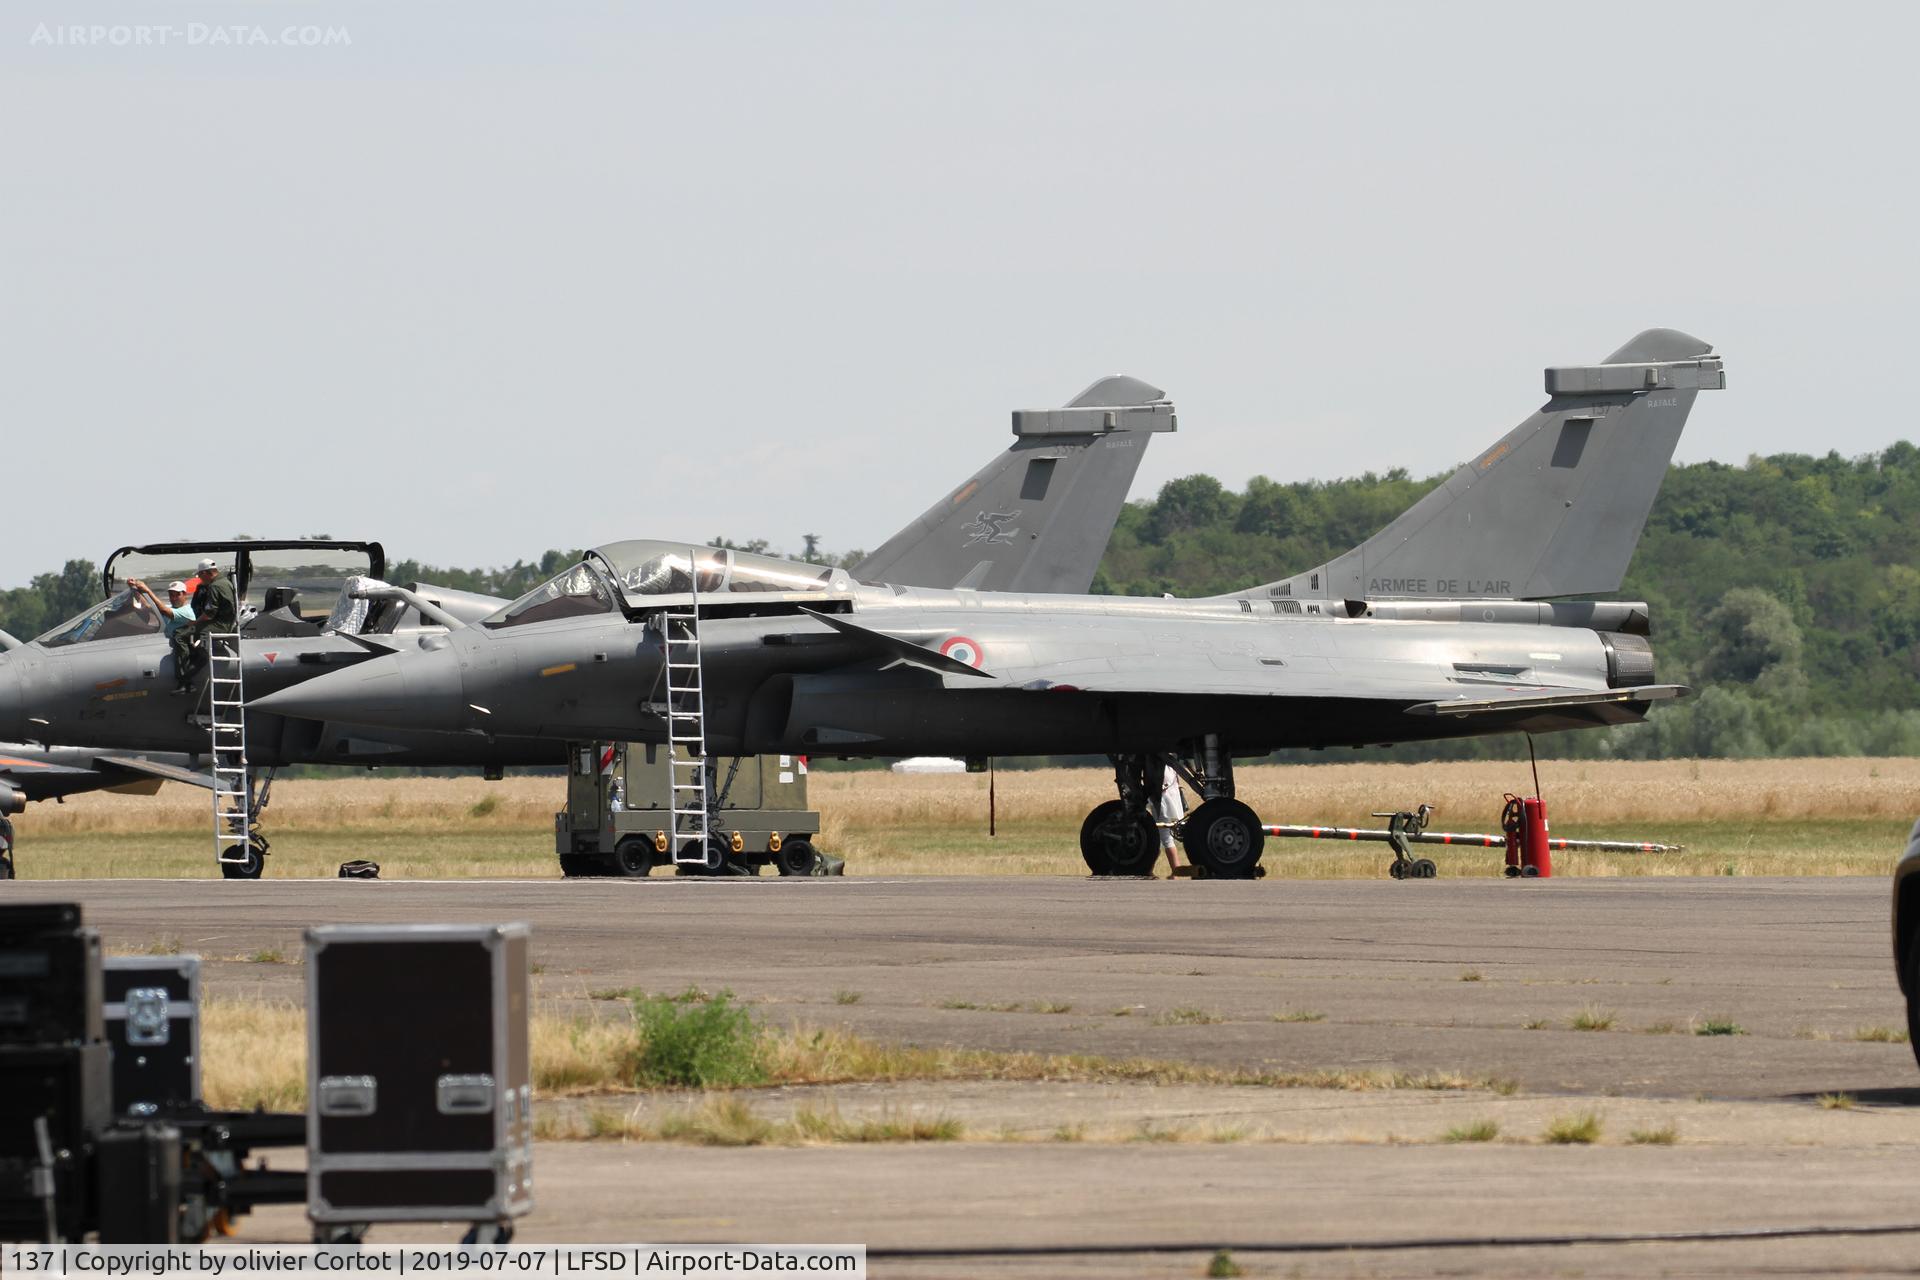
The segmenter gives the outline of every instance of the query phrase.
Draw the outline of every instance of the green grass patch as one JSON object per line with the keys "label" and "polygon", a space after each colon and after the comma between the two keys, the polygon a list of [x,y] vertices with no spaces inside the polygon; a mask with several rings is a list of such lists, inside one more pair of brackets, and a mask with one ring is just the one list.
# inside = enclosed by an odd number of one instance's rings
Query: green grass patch
{"label": "green grass patch", "polygon": [[1615,1025],[1616,1013],[1590,1005],[1575,1013],[1569,1020],[1569,1026],[1576,1031],[1608,1031]]}
{"label": "green grass patch", "polygon": [[1672,1145],[1677,1142],[1679,1134],[1677,1126],[1670,1124],[1656,1128],[1630,1130],[1628,1142],[1634,1145]]}
{"label": "green grass patch", "polygon": [[1868,1026],[1855,1029],[1851,1038],[1858,1042],[1904,1044],[1909,1043],[1909,1032],[1884,1026]]}
{"label": "green grass patch", "polygon": [[835,1004],[845,1006],[859,1004],[863,998],[863,993],[850,990],[838,990],[833,995]]}
{"label": "green grass patch", "polygon": [[1699,1020],[1694,1025],[1694,1034],[1701,1036],[1735,1036],[1748,1034],[1741,1025],[1729,1018],[1719,1017]]}
{"label": "green grass patch", "polygon": [[663,996],[635,998],[632,1005],[640,1043],[634,1066],[634,1081],[638,1085],[705,1088],[759,1084],[768,1079],[760,1033],[748,1011],[734,1002],[731,992],[725,991],[703,999]]}

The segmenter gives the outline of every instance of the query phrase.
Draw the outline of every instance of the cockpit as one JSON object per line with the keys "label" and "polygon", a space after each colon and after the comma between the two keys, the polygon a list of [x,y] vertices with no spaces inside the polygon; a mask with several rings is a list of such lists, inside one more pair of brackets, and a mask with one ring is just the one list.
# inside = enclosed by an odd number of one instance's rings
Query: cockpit
{"label": "cockpit", "polygon": [[815,595],[851,585],[842,569],[727,549],[662,541],[640,540],[608,544],[588,552],[585,558],[485,620],[483,625],[491,629],[615,612],[623,601],[640,608],[648,597],[719,594],[772,596]]}
{"label": "cockpit", "polygon": [[[230,542],[160,544],[120,548],[108,558],[104,572],[105,600],[37,637],[37,645],[50,649],[124,637],[158,636],[165,620],[147,597],[127,584],[137,578],[163,599],[168,581],[179,580],[194,588],[198,561],[210,556],[235,586],[240,608],[239,631],[251,638],[304,637],[335,633],[386,633],[413,626],[435,625],[403,600],[381,596],[387,565],[380,543],[321,540],[238,540]],[[439,613],[470,623],[491,615],[500,606],[497,598],[418,583],[415,588]]]}
{"label": "cockpit", "polygon": [[46,648],[59,648],[81,643],[130,636],[146,636],[160,633],[163,620],[156,609],[140,593],[124,588],[107,599],[40,636],[35,642]]}

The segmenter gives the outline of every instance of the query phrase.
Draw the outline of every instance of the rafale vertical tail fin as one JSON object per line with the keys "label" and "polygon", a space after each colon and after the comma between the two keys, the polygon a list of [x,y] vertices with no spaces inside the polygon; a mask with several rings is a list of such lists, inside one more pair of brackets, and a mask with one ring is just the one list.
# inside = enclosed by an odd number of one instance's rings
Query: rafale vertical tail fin
{"label": "rafale vertical tail fin", "polygon": [[1113,376],[1099,380],[1061,409],[1013,411],[1013,445],[850,570],[857,580],[915,586],[1048,593],[1085,593],[1089,588],[1152,434],[1176,430],[1175,409],[1160,390],[1131,377]]}
{"label": "rafale vertical tail fin", "polygon": [[1724,368],[1709,344],[1673,329],[1646,330],[1597,365],[1546,369],[1547,404],[1368,540],[1324,565],[1239,595],[1312,599],[1467,597],[1532,599],[1611,592],[1619,588],[1698,391],[1725,388]]}

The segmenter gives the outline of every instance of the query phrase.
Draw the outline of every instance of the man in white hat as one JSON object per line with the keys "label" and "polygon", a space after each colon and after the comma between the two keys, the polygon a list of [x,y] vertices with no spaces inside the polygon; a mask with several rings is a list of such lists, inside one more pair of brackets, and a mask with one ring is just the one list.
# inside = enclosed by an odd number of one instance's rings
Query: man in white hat
{"label": "man in white hat", "polygon": [[195,618],[186,583],[176,580],[167,585],[165,602],[160,600],[145,581],[138,579],[128,579],[128,588],[146,599],[162,619],[162,631],[173,652],[176,693],[188,690],[191,668],[191,636],[188,629]]}

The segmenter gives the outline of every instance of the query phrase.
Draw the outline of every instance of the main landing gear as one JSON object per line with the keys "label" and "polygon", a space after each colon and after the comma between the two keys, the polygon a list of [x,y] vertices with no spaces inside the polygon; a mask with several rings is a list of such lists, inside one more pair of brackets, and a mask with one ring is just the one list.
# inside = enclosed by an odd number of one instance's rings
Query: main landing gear
{"label": "main landing gear", "polygon": [[1250,807],[1234,798],[1232,761],[1216,735],[1185,744],[1173,755],[1133,754],[1111,756],[1119,798],[1096,807],[1083,822],[1080,839],[1082,857],[1095,876],[1150,876],[1161,852],[1156,806],[1169,768],[1201,796],[1201,803],[1172,827],[1189,860],[1209,878],[1257,878],[1265,873],[1258,867],[1266,836],[1263,824]]}

